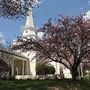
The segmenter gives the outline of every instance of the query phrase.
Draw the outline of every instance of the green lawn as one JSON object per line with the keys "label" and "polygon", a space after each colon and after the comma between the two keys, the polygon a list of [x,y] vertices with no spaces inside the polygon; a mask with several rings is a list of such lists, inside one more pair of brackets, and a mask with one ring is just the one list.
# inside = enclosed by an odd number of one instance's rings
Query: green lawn
{"label": "green lawn", "polygon": [[0,80],[0,90],[90,90],[90,81],[79,80],[79,81],[64,80]]}

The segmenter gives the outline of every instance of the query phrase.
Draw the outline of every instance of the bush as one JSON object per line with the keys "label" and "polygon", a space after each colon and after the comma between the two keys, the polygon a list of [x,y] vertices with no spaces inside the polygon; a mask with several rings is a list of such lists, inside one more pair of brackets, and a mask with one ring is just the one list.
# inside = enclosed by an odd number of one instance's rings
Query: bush
{"label": "bush", "polygon": [[90,71],[86,71],[86,76],[85,74],[84,79],[90,80]]}
{"label": "bush", "polygon": [[44,64],[41,64],[37,65],[36,70],[36,74],[39,75],[44,75],[51,74],[55,74],[55,69],[52,65],[48,65],[43,63]]}

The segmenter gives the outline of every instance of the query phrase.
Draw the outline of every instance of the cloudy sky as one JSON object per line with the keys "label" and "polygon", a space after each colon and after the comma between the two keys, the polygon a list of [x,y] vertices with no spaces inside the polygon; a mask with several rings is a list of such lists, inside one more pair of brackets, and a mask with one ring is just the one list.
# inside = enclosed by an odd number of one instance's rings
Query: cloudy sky
{"label": "cloudy sky", "polygon": [[[87,16],[90,17],[90,0],[42,0],[44,1],[40,4],[39,8],[35,8],[33,11],[34,17],[35,26],[37,27],[41,27],[44,23],[48,21],[49,18],[56,18],[58,15],[59,14],[67,16],[68,14],[68,16],[72,16],[81,15],[79,14],[84,13],[88,11],[88,12]],[[11,41],[12,43],[12,40],[16,38],[16,36],[20,35],[23,30],[23,27],[25,23],[25,19],[14,20],[10,20],[2,18],[0,18],[0,37],[2,37],[3,35],[4,40],[10,43]]]}
{"label": "cloudy sky", "polygon": [[0,46],[3,45],[5,45],[5,40],[3,35],[0,31]]}

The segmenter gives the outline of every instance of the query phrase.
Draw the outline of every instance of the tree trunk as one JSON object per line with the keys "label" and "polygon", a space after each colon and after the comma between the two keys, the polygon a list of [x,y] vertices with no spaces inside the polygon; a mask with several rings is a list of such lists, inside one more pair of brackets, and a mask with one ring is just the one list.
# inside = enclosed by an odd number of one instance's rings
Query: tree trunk
{"label": "tree trunk", "polygon": [[77,76],[78,76],[78,72],[77,68],[73,68],[71,71],[72,76],[72,80],[76,80]]}

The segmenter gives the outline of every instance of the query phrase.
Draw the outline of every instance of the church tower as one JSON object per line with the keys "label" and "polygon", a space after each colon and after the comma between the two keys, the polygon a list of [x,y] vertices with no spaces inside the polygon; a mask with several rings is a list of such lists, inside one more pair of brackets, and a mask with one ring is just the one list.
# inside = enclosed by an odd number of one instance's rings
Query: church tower
{"label": "church tower", "polygon": [[32,8],[29,8],[27,15],[28,13],[28,15],[26,19],[26,21],[23,32],[23,37],[29,38],[27,39],[34,38],[35,40],[36,35],[34,21],[33,19]]}
{"label": "church tower", "polygon": [[[20,66],[20,70],[21,69],[23,69],[24,70],[21,70],[23,73],[22,75],[26,77],[25,78],[28,77],[26,78],[30,78],[34,79],[36,76],[36,59],[35,55],[36,57],[36,52],[31,50],[31,51],[26,50],[28,51],[23,51],[23,53],[21,49],[17,49],[19,50],[14,50],[16,53],[20,53],[21,55],[26,57],[28,60],[24,61],[22,62],[24,62],[21,66],[24,67],[24,68],[25,69],[22,68]],[[23,29],[23,32],[21,37],[29,39],[34,39],[35,41],[36,37],[36,34],[34,22],[33,17],[32,11],[32,7],[30,7],[27,13],[27,15],[25,25]],[[16,41],[18,40],[13,40],[12,46],[17,45],[20,43]],[[19,68],[18,67],[16,67],[15,71],[17,69],[18,72]],[[22,78],[24,79],[24,77]]]}
{"label": "church tower", "polygon": [[[26,18],[26,22],[23,30],[23,34],[22,37],[24,37],[28,39],[32,38],[35,39],[36,39],[36,34],[34,22],[33,18],[32,9],[33,8],[29,8],[27,17]],[[33,78],[36,77],[36,60],[35,55],[36,57],[36,52],[34,51],[26,51],[21,53],[28,58],[29,58],[29,62],[30,66],[29,65],[30,69],[29,67],[31,77]]]}

